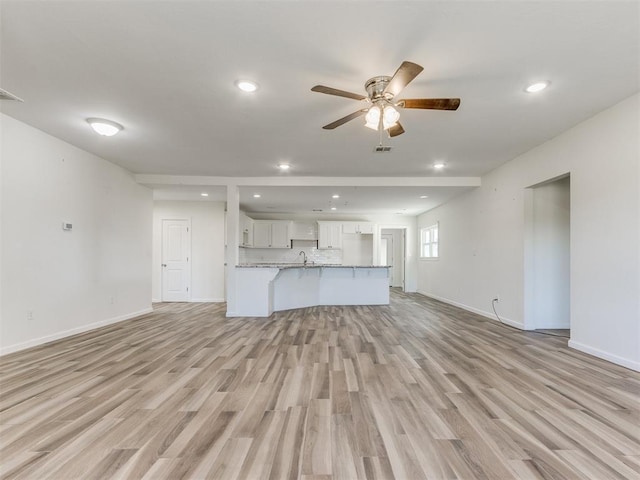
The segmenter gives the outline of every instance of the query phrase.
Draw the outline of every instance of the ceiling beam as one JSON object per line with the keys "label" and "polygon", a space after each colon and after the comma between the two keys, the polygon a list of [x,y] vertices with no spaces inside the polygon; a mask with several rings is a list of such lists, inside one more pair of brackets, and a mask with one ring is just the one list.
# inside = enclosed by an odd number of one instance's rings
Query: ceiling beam
{"label": "ceiling beam", "polygon": [[200,176],[160,175],[140,174],[135,174],[134,178],[137,183],[144,185],[165,185],[220,186],[234,185],[239,186],[325,186],[388,187],[476,187],[481,185],[481,177],[295,177],[291,176],[273,177],[234,177]]}

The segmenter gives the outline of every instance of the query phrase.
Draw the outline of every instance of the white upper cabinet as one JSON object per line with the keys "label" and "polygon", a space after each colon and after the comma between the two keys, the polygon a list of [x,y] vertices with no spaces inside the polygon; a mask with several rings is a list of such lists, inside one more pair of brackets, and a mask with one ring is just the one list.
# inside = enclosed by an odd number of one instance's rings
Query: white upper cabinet
{"label": "white upper cabinet", "polygon": [[318,249],[338,249],[342,248],[342,222],[330,222],[318,221]]}
{"label": "white upper cabinet", "polygon": [[342,232],[346,234],[374,234],[374,224],[367,222],[343,222],[342,227]]}
{"label": "white upper cabinet", "polygon": [[247,216],[244,212],[240,211],[239,222],[239,245],[243,247],[253,247],[254,238],[254,220]]}
{"label": "white upper cabinet", "polygon": [[272,248],[289,248],[291,244],[290,243],[290,226],[291,222],[271,222],[271,236]]}
{"label": "white upper cabinet", "polygon": [[271,247],[271,222],[267,221],[257,220],[254,223],[254,233],[253,246],[259,248],[267,248]]}
{"label": "white upper cabinet", "polygon": [[290,221],[256,220],[254,220],[253,227],[253,246],[256,248],[290,248]]}

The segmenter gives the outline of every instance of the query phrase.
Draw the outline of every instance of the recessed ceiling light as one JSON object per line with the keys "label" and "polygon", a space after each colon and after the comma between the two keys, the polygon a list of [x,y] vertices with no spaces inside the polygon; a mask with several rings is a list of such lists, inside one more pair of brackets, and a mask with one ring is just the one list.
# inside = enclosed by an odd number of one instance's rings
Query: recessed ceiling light
{"label": "recessed ceiling light", "polygon": [[437,162],[433,164],[433,168],[437,170],[443,169],[445,167],[445,163],[443,162]]}
{"label": "recessed ceiling light", "polygon": [[543,81],[541,82],[537,82],[530,85],[525,88],[525,92],[530,93],[536,93],[541,91],[548,87],[551,83],[548,81]]}
{"label": "recessed ceiling light", "polygon": [[245,92],[255,92],[258,88],[258,84],[252,81],[246,80],[238,80],[234,83],[238,88]]}
{"label": "recessed ceiling light", "polygon": [[278,163],[278,168],[279,168],[284,171],[289,170],[291,166],[288,164],[284,163],[280,163],[279,165]]}
{"label": "recessed ceiling light", "polygon": [[333,200],[334,199],[337,199],[341,197],[339,196],[341,195],[336,194],[332,195]]}
{"label": "recessed ceiling light", "polygon": [[337,210],[337,207],[331,207],[332,212],[333,211]]}
{"label": "recessed ceiling light", "polygon": [[422,195],[418,198],[423,199],[425,199],[429,197],[426,195]]}
{"label": "recessed ceiling light", "polygon": [[123,130],[123,126],[115,122],[109,120],[97,118],[88,118],[87,121],[91,126],[95,132],[103,136],[112,136]]}
{"label": "recessed ceiling light", "polygon": [[255,193],[257,194],[253,194],[253,197],[256,198],[260,198],[261,196],[262,195]]}
{"label": "recessed ceiling light", "polygon": [[209,194],[204,192],[200,194],[202,195],[200,196],[204,197],[208,197],[209,195]]}

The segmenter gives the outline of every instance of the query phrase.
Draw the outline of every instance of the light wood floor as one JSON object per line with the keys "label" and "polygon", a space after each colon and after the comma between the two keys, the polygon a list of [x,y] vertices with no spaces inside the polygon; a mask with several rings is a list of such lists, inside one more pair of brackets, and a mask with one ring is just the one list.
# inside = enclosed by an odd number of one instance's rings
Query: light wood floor
{"label": "light wood floor", "polygon": [[390,307],[318,307],[279,313],[267,319],[226,319],[223,304],[158,304],[153,314],[1,358],[0,422],[2,478],[55,479],[168,478],[258,479],[263,478],[346,479],[366,478],[429,479],[599,479],[640,478],[639,402],[640,374],[566,348],[567,339],[516,331],[476,315],[415,295],[393,293]]}

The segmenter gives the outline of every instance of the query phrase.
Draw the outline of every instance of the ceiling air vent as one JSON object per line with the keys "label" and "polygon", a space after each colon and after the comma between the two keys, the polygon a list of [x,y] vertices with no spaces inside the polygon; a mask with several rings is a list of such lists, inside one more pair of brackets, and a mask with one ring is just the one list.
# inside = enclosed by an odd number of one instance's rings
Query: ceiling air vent
{"label": "ceiling air vent", "polygon": [[14,95],[7,91],[0,88],[0,100],[12,100],[16,101],[23,102],[23,100],[15,95]]}
{"label": "ceiling air vent", "polygon": [[392,147],[391,146],[387,146],[379,145],[374,148],[374,152],[377,153],[387,153],[391,151],[392,149]]}

